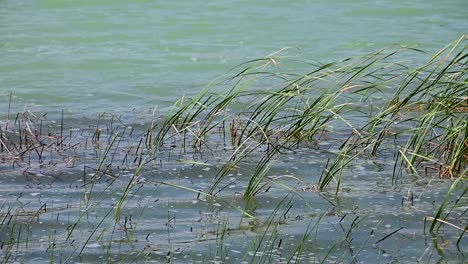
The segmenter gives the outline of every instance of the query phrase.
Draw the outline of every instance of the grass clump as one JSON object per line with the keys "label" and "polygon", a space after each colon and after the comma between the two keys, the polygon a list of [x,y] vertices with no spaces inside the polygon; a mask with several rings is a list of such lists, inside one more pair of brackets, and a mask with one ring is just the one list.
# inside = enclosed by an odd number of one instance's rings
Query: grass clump
{"label": "grass clump", "polygon": [[[329,63],[302,62],[302,70],[288,71],[287,63],[299,63],[277,53],[236,66],[230,77],[213,83],[192,98],[182,97],[166,116],[158,116],[154,110],[145,126],[130,125],[117,116],[103,116],[82,128],[66,128],[72,120],[48,121],[46,117],[27,112],[12,116],[9,111],[5,122],[0,123],[0,167],[10,172],[19,170],[29,183],[34,182],[43,191],[57,183],[80,190],[78,198],[63,208],[44,201],[37,210],[29,208],[28,203],[6,201],[0,208],[0,231],[3,254],[7,261],[15,260],[19,251],[27,251],[33,234],[31,226],[52,214],[60,224],[60,214],[73,213],[72,220],[67,220],[65,234],[51,228],[47,234],[50,262],[74,260],[99,247],[109,261],[138,259],[172,261],[183,255],[185,248],[172,246],[192,243],[203,247],[212,240],[217,247],[212,255],[194,259],[221,261],[232,259],[233,245],[225,245],[224,241],[232,241],[230,234],[250,234],[250,240],[240,261],[267,263],[276,261],[299,262],[308,249],[315,248],[314,260],[326,262],[331,255],[342,254],[345,260],[357,261],[371,241],[379,245],[405,228],[392,229],[375,240],[373,228],[358,251],[354,251],[353,234],[366,224],[353,209],[343,213],[339,204],[340,195],[346,195],[346,182],[354,165],[362,163],[384,163],[381,169],[390,173],[390,187],[405,181],[431,180],[452,181],[445,197],[432,216],[426,216],[428,230],[433,233],[447,227],[461,232],[456,245],[461,247],[466,228],[466,185],[468,149],[468,56],[466,49],[467,36],[463,36],[432,56],[419,50],[406,48],[384,49],[362,56],[351,57]],[[188,201],[178,201],[188,210],[201,205],[228,210],[230,215],[222,215],[219,209],[210,209],[208,223],[217,227],[194,232],[193,224],[185,230],[193,240],[173,242],[179,213],[169,208],[170,198],[163,196],[175,190],[189,196]],[[298,187],[309,180],[297,175],[278,175],[272,168],[287,157],[317,150],[328,155],[312,186]],[[341,226],[342,237],[325,252],[319,250],[318,234],[322,220],[330,217],[342,217],[334,227]],[[309,223],[295,245],[285,245],[284,226],[305,218]],[[143,217],[163,209],[167,217],[162,225],[167,233],[167,245],[162,246],[150,238],[162,229]],[[195,172],[185,177],[170,172],[187,168],[194,170],[201,168],[211,176],[209,184],[197,186]],[[277,200],[266,218],[254,205],[269,191]],[[317,217],[316,208],[300,192],[311,191],[331,208]],[[297,203],[315,213],[301,213],[292,218],[286,216]],[[416,55],[427,59],[422,65],[410,65],[405,57]],[[341,221],[347,217],[353,219],[349,228],[343,228]],[[413,193],[408,190],[407,207],[414,202]],[[157,173],[167,173],[165,178],[158,178]],[[134,245],[142,242],[146,245],[138,249]],[[34,197],[41,194],[27,190]],[[455,223],[453,216],[462,219]]]}
{"label": "grass clump", "polygon": [[[325,190],[332,182],[336,182],[336,193],[340,190],[341,177],[348,164],[361,157],[373,157],[384,155],[394,155],[395,178],[404,172],[418,177],[422,174],[427,177],[454,178],[466,175],[466,162],[468,154],[467,125],[467,70],[466,35],[429,58],[428,62],[415,68],[404,65],[401,60],[408,53],[426,54],[419,50],[412,49],[382,50],[365,56],[348,58],[328,64],[312,64],[312,70],[303,74],[282,72],[278,65],[279,58],[269,57],[252,61],[238,67],[245,67],[227,81],[235,82],[231,89],[223,93],[214,93],[208,88],[194,98],[176,106],[175,113],[167,117],[153,144],[159,147],[172,129],[176,130],[179,137],[181,131],[190,133],[193,137],[192,146],[199,150],[208,144],[214,130],[231,139],[223,143],[233,150],[207,192],[213,193],[226,175],[238,166],[239,162],[254,159],[259,161],[245,193],[247,197],[255,195],[268,173],[269,164],[285,153],[301,147],[313,145],[330,139],[342,142],[335,159],[331,161],[317,187],[321,191]],[[240,102],[245,102],[242,108],[235,110]]]}

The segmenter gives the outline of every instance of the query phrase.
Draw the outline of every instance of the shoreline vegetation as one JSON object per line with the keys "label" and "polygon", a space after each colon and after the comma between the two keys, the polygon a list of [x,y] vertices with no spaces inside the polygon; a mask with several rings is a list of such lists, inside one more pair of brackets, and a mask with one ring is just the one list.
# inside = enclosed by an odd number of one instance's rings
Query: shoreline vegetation
{"label": "shoreline vegetation", "polygon": [[[130,222],[125,212],[140,189],[152,184],[157,197],[158,188],[163,186],[195,196],[199,199],[216,201],[238,213],[241,223],[260,218],[247,207],[216,198],[221,196],[241,197],[247,204],[274,187],[285,195],[267,217],[261,220],[264,229],[248,249],[253,255],[245,253],[243,261],[272,262],[281,241],[278,234],[292,199],[303,199],[301,192],[315,192],[329,201],[332,207],[336,205],[332,197],[340,197],[347,189],[346,180],[350,175],[350,167],[362,160],[372,162],[388,172],[389,186],[396,186],[402,181],[410,182],[440,180],[451,184],[433,215],[426,215],[421,229],[424,234],[438,234],[447,230],[455,232],[451,244],[459,249],[462,258],[467,259],[462,245],[466,243],[467,222],[468,128],[468,71],[467,34],[432,56],[414,48],[384,49],[362,56],[351,57],[325,64],[307,63],[309,71],[305,73],[286,72],[281,64],[289,58],[281,56],[282,51],[236,66],[231,77],[214,82],[193,98],[181,97],[167,114],[161,115],[154,110],[147,125],[128,124],[115,115],[101,115],[90,124],[78,127],[69,124],[62,112],[61,120],[48,121],[45,115],[30,112],[10,113],[11,101],[6,118],[0,122],[0,169],[6,174],[24,177],[24,184],[49,186],[65,181],[64,177],[79,177],[82,198],[66,209],[43,204],[38,208],[24,208],[14,201],[15,197],[0,197],[0,239],[3,262],[12,262],[27,258],[28,247],[35,247],[28,234],[41,216],[74,209],[77,217],[60,238],[51,226],[47,256],[51,262],[67,262],[85,255],[91,244],[106,244],[105,260],[113,262],[115,251],[124,244],[132,244]],[[290,155],[318,150],[327,152],[318,181],[311,183],[295,174],[274,175],[272,168]],[[208,168],[213,175],[211,183],[203,188],[151,178],[149,171],[167,168]],[[105,191],[119,185],[118,198],[111,207],[98,215],[99,220],[82,239],[81,244],[72,246],[75,229],[89,217],[88,213],[98,208],[106,198]],[[298,246],[290,250],[284,262],[299,262],[308,239],[316,232],[323,215],[311,219]],[[215,262],[227,260],[221,245],[232,228],[227,220],[217,226]],[[229,191],[231,175],[246,165],[251,168],[244,188],[233,193]],[[333,251],[352,240],[351,232],[359,216],[354,220],[347,234],[328,251],[317,253],[318,262],[327,263]],[[410,66],[405,57],[409,52],[427,56],[427,62],[418,66]],[[342,260],[348,262],[357,261],[359,254],[353,253]],[[378,244],[402,229],[395,229],[373,244]],[[119,231],[127,234],[125,241],[115,242]],[[150,251],[141,250],[132,257],[151,256]],[[217,93],[218,84],[230,85],[230,89]],[[412,193],[409,189],[404,203],[413,203]],[[57,250],[69,247],[73,249],[64,250],[58,261]],[[444,249],[437,248],[438,255],[442,258]],[[171,261],[171,251],[163,258]]]}

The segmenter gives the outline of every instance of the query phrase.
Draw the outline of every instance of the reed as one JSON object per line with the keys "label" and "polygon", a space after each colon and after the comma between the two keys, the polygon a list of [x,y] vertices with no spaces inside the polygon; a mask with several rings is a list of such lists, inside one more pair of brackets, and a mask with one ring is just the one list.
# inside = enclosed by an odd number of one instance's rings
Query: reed
{"label": "reed", "polygon": [[[0,234],[5,262],[14,261],[18,252],[29,246],[29,229],[35,220],[54,211],[58,213],[74,208],[77,214],[76,219],[69,223],[65,234],[60,234],[51,227],[48,236],[50,262],[69,261],[86,253],[87,247],[95,241],[101,247],[109,262],[116,261],[115,250],[142,240],[139,221],[150,207],[148,202],[140,206],[142,188],[150,186],[155,190],[149,197],[158,201],[161,187],[193,194],[197,201],[215,200],[224,208],[236,212],[217,224],[213,237],[194,239],[195,244],[213,240],[218,246],[213,261],[229,259],[229,250],[222,245],[229,235],[232,222],[239,220],[238,230],[245,231],[244,221],[257,221],[259,229],[245,253],[243,260],[253,263],[269,263],[277,260],[277,254],[287,252],[286,262],[299,262],[310,238],[319,229],[319,222],[327,215],[312,216],[298,244],[286,250],[281,237],[281,226],[287,223],[287,215],[293,206],[291,200],[298,199],[305,208],[313,208],[300,193],[297,186],[307,181],[297,176],[275,176],[271,169],[289,154],[316,149],[326,150],[329,158],[318,181],[309,189],[317,192],[334,208],[338,206],[328,196],[339,197],[344,189],[352,166],[362,161],[383,159],[393,161],[383,167],[393,171],[392,185],[403,179],[408,181],[438,178],[452,183],[444,199],[432,216],[425,216],[430,223],[429,232],[434,233],[447,226],[460,233],[457,243],[458,247],[467,230],[462,221],[454,223],[450,216],[463,216],[467,211],[459,213],[465,206],[468,147],[468,74],[467,35],[433,55],[409,48],[384,49],[362,56],[351,57],[328,63],[303,63],[305,69],[298,73],[287,69],[288,58],[277,53],[236,66],[228,77],[212,83],[192,98],[184,97],[177,101],[166,116],[156,116],[155,108],[146,126],[135,128],[113,115],[100,115],[96,123],[67,130],[67,120],[63,112],[59,123],[48,121],[46,116],[28,112],[11,115],[11,92],[6,122],[0,123],[0,166],[12,171],[18,168],[29,181],[49,185],[62,180],[62,173],[49,179],[42,176],[61,170],[81,169],[79,189],[83,191],[82,199],[62,209],[45,203],[37,210],[25,209],[22,204],[5,202],[0,211]],[[153,179],[153,171],[162,170],[166,164],[171,168],[206,167],[214,174],[207,189],[177,183],[171,179]],[[351,249],[352,236],[359,223],[357,215],[351,225],[319,260],[325,263],[338,248],[348,248],[350,256],[355,262],[371,236],[355,251]],[[247,205],[272,188],[285,195],[265,219],[260,217]],[[253,168],[247,171],[246,187],[238,192],[245,203],[245,208],[224,197],[236,195],[226,188],[232,181],[228,178],[248,165]],[[409,66],[404,57],[413,54],[427,57],[427,63]],[[136,258],[151,259],[152,248],[140,249]],[[174,216],[168,211],[166,227],[170,244],[170,225]],[[174,252],[170,247],[164,260],[175,261]],[[375,245],[402,230],[398,229],[375,241]],[[77,231],[87,227],[89,232],[84,236]],[[122,260],[132,260],[133,253],[123,256]],[[108,198],[118,196],[110,208]],[[78,245],[74,238],[80,235],[83,242]],[[62,256],[66,246],[74,249]],[[322,143],[333,146],[329,149],[322,149]],[[96,211],[102,213],[95,219],[91,219]],[[129,205],[138,202],[137,210]],[[105,204],[105,212],[97,210]]]}
{"label": "reed", "polygon": [[[224,177],[242,161],[250,159],[259,159],[258,166],[254,171],[245,195],[252,196],[268,172],[268,163],[273,162],[286,151],[305,143],[320,139],[316,135],[321,131],[325,131],[338,124],[348,128],[341,136],[349,134],[348,139],[343,142],[339,153],[327,169],[318,186],[323,192],[331,182],[336,182],[336,193],[340,190],[341,177],[348,164],[365,155],[377,156],[382,147],[391,148],[399,159],[394,161],[397,167],[407,167],[409,173],[418,175],[423,171],[435,170],[439,177],[457,178],[466,167],[467,147],[466,68],[465,35],[430,58],[427,63],[414,69],[403,65],[398,59],[408,52],[422,53],[418,50],[402,49],[394,51],[381,50],[363,57],[348,58],[343,60],[318,66],[306,74],[296,74],[266,70],[273,60],[277,64],[278,59],[268,57],[251,62],[230,80],[235,85],[227,92],[218,94],[205,90],[192,100],[179,106],[176,112],[167,117],[154,144],[160,145],[170,129],[175,126],[178,131],[190,131],[194,137],[193,147],[208,143],[210,130],[229,122],[231,140],[224,144],[231,143],[235,149],[219,172],[208,192],[213,193]],[[371,108],[373,113],[360,120],[360,127],[352,118]],[[235,103],[241,99],[249,102],[239,111],[230,111]],[[262,87],[265,78],[273,78],[281,83],[270,87]],[[382,105],[358,103],[371,101],[377,98],[386,103]],[[194,122],[198,126],[195,132]]]}

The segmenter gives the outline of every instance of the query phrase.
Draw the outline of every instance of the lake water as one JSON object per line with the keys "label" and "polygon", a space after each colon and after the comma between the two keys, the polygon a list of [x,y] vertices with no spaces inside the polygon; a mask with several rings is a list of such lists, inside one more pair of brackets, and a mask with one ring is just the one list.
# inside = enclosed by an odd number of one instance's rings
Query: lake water
{"label": "lake water", "polygon": [[144,110],[157,106],[164,108],[182,95],[195,93],[212,80],[240,63],[267,55],[285,47],[292,47],[288,54],[304,61],[315,60],[326,62],[352,55],[357,55],[396,44],[401,44],[433,52],[466,33],[468,2],[463,0],[437,1],[433,0],[401,1],[367,1],[363,0],[329,1],[207,1],[87,0],[2,0],[0,5],[0,108],[2,113],[7,111],[9,91],[14,91],[13,110],[20,111],[26,109],[54,114],[64,109],[68,115],[93,116],[100,112],[122,113],[133,109]]}
{"label": "lake water", "polygon": [[[243,1],[59,0],[0,0],[0,186],[0,260],[7,262],[110,262],[238,263],[242,261],[288,263],[288,259],[311,263],[327,262],[382,263],[398,262],[407,263],[464,262],[467,258],[467,237],[460,235],[460,227],[442,226],[440,233],[429,234],[423,230],[424,219],[435,215],[453,181],[425,177],[411,178],[404,172],[395,179],[393,161],[395,152],[386,149],[375,158],[358,156],[343,172],[343,188],[338,196],[333,189],[318,193],[315,187],[329,161],[336,158],[341,144],[348,138],[347,127],[338,119],[316,142],[312,140],[279,156],[268,172],[266,183],[252,199],[243,197],[259,158],[267,151],[261,147],[228,172],[218,185],[214,196],[204,195],[237,146],[225,137],[224,123],[201,151],[188,145],[196,139],[191,133],[173,130],[170,139],[155,150],[148,124],[161,121],[174,101],[185,95],[196,94],[217,77],[227,74],[238,64],[267,55],[286,47],[284,54],[289,56],[288,70],[301,72],[306,61],[329,62],[349,56],[360,55],[387,47],[402,45],[434,53],[468,32],[468,0],[368,1],[363,0],[327,1]],[[466,198],[460,195],[468,188],[463,181],[450,197],[451,214],[445,220],[463,227],[466,222]],[[47,115],[45,119],[29,112],[7,120],[11,92],[11,114],[26,110]],[[422,63],[417,56],[404,58],[407,63]],[[138,164],[148,161],[142,170],[135,174]],[[124,202],[121,213],[116,213],[120,199]],[[102,112],[126,115],[120,119]],[[362,105],[362,113],[373,110],[367,105]],[[361,120],[350,120],[358,128]]]}

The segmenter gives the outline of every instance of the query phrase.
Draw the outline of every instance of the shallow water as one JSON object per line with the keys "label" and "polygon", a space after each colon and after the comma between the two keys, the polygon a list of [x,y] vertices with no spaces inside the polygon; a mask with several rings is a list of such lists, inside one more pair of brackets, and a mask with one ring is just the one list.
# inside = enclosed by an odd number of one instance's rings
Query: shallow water
{"label": "shallow water", "polygon": [[64,109],[68,115],[93,116],[101,112],[126,113],[133,109],[146,110],[158,106],[163,109],[182,95],[195,93],[212,80],[241,62],[265,56],[285,47],[292,47],[288,54],[299,60],[326,62],[377,50],[383,47],[400,44],[433,52],[466,33],[468,3],[463,0],[437,1],[394,1],[390,4],[384,1],[349,0],[345,1],[217,1],[209,4],[204,1],[159,1],[135,0],[131,1],[85,0],[74,1],[46,0],[0,1],[0,110],[7,112],[9,91],[13,91],[13,113],[27,109],[55,114]]}
{"label": "shallow water", "polygon": [[[161,165],[156,169],[147,169],[140,174],[142,180],[131,191],[117,226],[113,213],[131,176],[130,172],[100,175],[92,188],[89,179],[94,175],[89,170],[85,173],[77,167],[52,171],[43,170],[40,174],[18,174],[13,170],[4,170],[1,174],[2,229],[1,241],[16,241],[14,251],[3,249],[8,254],[8,261],[61,261],[83,262],[172,261],[176,263],[218,261],[225,263],[237,263],[264,256],[275,262],[286,262],[300,244],[303,248],[297,257],[303,262],[319,262],[330,252],[327,261],[370,263],[374,261],[412,263],[418,260],[428,264],[439,261],[463,262],[467,241],[465,237],[457,248],[454,244],[460,233],[450,228],[434,236],[423,231],[424,217],[434,215],[451,181],[421,179],[411,182],[399,180],[397,185],[390,185],[392,175],[379,169],[372,161],[359,160],[345,172],[344,181],[345,191],[338,196],[331,193],[318,194],[311,187],[319,179],[322,166],[331,153],[319,150],[294,153],[276,164],[269,174],[271,177],[285,175],[300,178],[300,182],[291,177],[278,181],[262,191],[254,198],[247,200],[240,195],[244,190],[252,170],[249,163],[228,175],[216,197],[210,199],[196,193],[205,189],[211,184],[216,166]],[[446,221],[453,222],[461,220],[452,218],[462,213],[459,208]],[[89,208],[85,204],[85,192],[90,201]],[[174,186],[193,188],[189,192]],[[242,210],[256,217],[242,216]],[[313,157],[315,165],[308,162]],[[289,191],[284,186],[294,191],[286,196]],[[262,238],[265,233],[269,238]]]}
{"label": "shallow water", "polygon": [[[79,131],[74,129],[58,147],[46,142],[55,142],[55,137],[42,139],[45,150],[40,150],[42,163],[34,150],[20,158],[13,158],[5,152],[1,152],[0,183],[0,240],[2,244],[0,254],[7,262],[84,262],[89,263],[112,262],[207,262],[238,263],[249,260],[285,263],[291,258],[313,263],[328,261],[368,263],[377,261],[411,263],[418,261],[433,263],[440,261],[460,263],[466,260],[467,237],[455,244],[461,232],[448,226],[435,234],[424,232],[424,218],[435,214],[453,181],[432,179],[428,177],[413,178],[405,177],[393,179],[392,154],[388,153],[376,159],[358,158],[343,171],[343,188],[339,195],[335,195],[332,187],[326,192],[317,193],[314,188],[328,159],[336,157],[335,139],[292,150],[279,158],[267,175],[272,181],[260,190],[254,198],[246,199],[243,195],[256,165],[258,153],[228,173],[215,190],[214,197],[203,195],[212,184],[215,176],[231,151],[225,142],[214,144],[200,153],[189,147],[185,150],[181,145],[161,147],[157,154],[149,154],[148,162],[134,181],[117,219],[115,213],[143,153],[148,151],[143,144],[139,150],[142,127],[136,125],[133,134],[124,134],[128,127],[117,126],[110,130],[103,129],[99,144],[85,139],[93,136],[94,127]],[[466,201],[462,201],[445,221],[461,225],[465,220]],[[454,201],[467,186],[463,182],[449,200]],[[123,138],[113,145],[115,131],[120,131]],[[110,146],[111,152],[107,157],[104,150]],[[44,123],[44,129],[54,123]]]}

